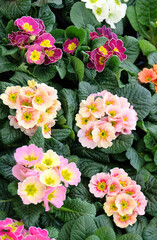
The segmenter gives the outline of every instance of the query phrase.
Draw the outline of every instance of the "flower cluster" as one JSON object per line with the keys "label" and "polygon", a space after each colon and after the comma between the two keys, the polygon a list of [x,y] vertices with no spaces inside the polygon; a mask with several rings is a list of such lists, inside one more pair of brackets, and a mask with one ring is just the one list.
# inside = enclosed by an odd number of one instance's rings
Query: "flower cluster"
{"label": "flower cluster", "polygon": [[95,39],[103,36],[107,38],[107,39],[106,43],[102,46],[93,50],[94,51],[89,51],[85,52],[89,55],[89,61],[90,61],[87,65],[88,68],[94,69],[99,72],[102,72],[105,66],[106,61],[112,56],[115,55],[119,58],[121,62],[128,57],[124,54],[124,53],[126,49],[123,47],[123,43],[122,40],[118,39],[116,34],[112,33],[110,28],[106,28],[105,25],[101,28],[97,28],[97,32],[91,32],[90,35],[91,40],[93,40]]}
{"label": "flower cluster", "polygon": [[110,28],[115,28],[115,23],[119,22],[124,17],[126,13],[127,5],[122,3],[121,4],[121,0],[85,0],[81,0],[86,3],[86,8],[92,9],[93,13],[99,22],[103,22],[104,20],[112,27]]}
{"label": "flower cluster", "polygon": [[55,125],[55,118],[57,114],[61,107],[61,103],[57,100],[58,96],[57,95],[57,91],[52,87],[50,87],[43,83],[39,84],[33,80],[28,80],[28,86],[23,87],[17,86],[6,87],[5,93],[0,95],[0,99],[2,99],[3,103],[8,106],[12,109],[16,109],[16,116],[9,115],[8,117],[10,121],[10,125],[17,129],[21,129],[26,135],[31,136],[36,132],[38,126],[41,126],[43,135],[46,138],[50,138],[51,132],[51,127]]}
{"label": "flower cluster", "polygon": [[73,185],[77,186],[80,181],[81,174],[79,170],[74,162],[68,163],[68,160],[63,157],[58,155],[53,151],[49,149],[45,154],[42,149],[43,148],[39,148],[33,144],[21,147],[17,149],[14,155],[17,164],[13,167],[12,172],[15,177],[20,181],[18,184],[18,195],[21,197],[24,204],[32,204],[30,203],[36,204],[44,201],[44,204],[46,211],[49,211],[49,202],[59,209],[62,205],[66,197],[66,189],[69,185]]}
{"label": "flower cluster", "polygon": [[54,38],[50,33],[46,33],[44,24],[42,20],[30,17],[31,16],[24,16],[19,19],[17,19],[14,23],[21,31],[16,32],[12,32],[12,34],[9,34],[8,37],[11,41],[11,45],[16,46],[21,49],[27,49],[26,55],[28,64],[29,63],[34,63],[39,65],[43,63],[47,65],[55,62],[62,58],[62,50],[58,48],[55,47],[54,42],[55,44],[55,40]]}
{"label": "flower cluster", "polygon": [[121,228],[124,228],[135,223],[137,215],[145,215],[145,208],[147,204],[147,200],[146,200],[144,195],[141,191],[140,185],[137,185],[135,181],[133,181],[123,169],[115,168],[109,171],[112,173],[99,173],[93,176],[92,177],[88,186],[90,191],[94,196],[98,198],[103,198],[106,194],[106,201],[103,206],[104,210],[108,216],[113,215],[113,218],[116,225]]}
{"label": "flower cluster", "polygon": [[141,83],[147,83],[151,82],[154,83],[155,87],[155,92],[157,92],[157,64],[154,64],[152,68],[148,69],[149,68],[145,68],[140,72],[138,74],[138,78]]}
{"label": "flower cluster", "polygon": [[126,98],[120,97],[112,94],[105,90],[104,91],[89,95],[87,99],[82,101],[80,104],[79,114],[76,115],[76,124],[80,129],[78,133],[79,140],[83,147],[85,147],[93,149],[98,146],[99,147],[107,148],[113,145],[112,140],[116,139],[117,136],[121,134],[131,134],[131,130],[135,130],[136,125],[137,121],[137,114]]}
{"label": "flower cluster", "polygon": [[39,228],[33,227],[31,226],[28,231],[24,228],[24,224],[22,221],[18,221],[10,218],[6,218],[5,220],[1,220],[0,223],[0,239],[3,240],[10,240],[8,239],[15,240],[43,240],[41,239],[48,240],[56,240],[53,238],[54,239],[50,239],[48,235],[48,231],[45,229],[43,230]]}

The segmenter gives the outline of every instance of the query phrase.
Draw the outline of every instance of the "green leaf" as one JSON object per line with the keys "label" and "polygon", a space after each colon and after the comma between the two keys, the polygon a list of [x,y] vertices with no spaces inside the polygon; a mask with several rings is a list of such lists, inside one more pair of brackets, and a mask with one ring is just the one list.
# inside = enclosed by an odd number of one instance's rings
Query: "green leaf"
{"label": "green leaf", "polygon": [[111,71],[116,72],[118,69],[120,65],[120,60],[116,55],[112,55],[107,61],[105,65],[105,67],[109,68]]}
{"label": "green leaf", "polygon": [[63,226],[60,232],[57,240],[64,240],[62,239],[66,240],[69,240],[70,239],[71,231],[72,228],[74,224],[74,221],[70,220],[72,221],[69,221],[63,225]]}
{"label": "green leaf", "polygon": [[85,100],[90,94],[98,92],[98,87],[94,85],[88,83],[88,82],[83,81],[79,83],[79,100],[81,103],[81,100]]}
{"label": "green leaf", "polygon": [[18,49],[19,48],[13,47],[15,48],[7,49],[5,46],[1,45],[0,46],[0,55],[3,56],[11,55],[16,53]]}
{"label": "green leaf", "polygon": [[73,67],[77,77],[78,81],[81,82],[84,76],[84,65],[82,61],[78,58],[73,56],[68,57],[70,58],[70,62],[72,66]]}
{"label": "green leaf", "polygon": [[54,215],[63,221],[66,222],[72,220],[74,220],[81,216],[86,215],[93,217],[95,216],[96,212],[95,206],[92,204],[85,202],[87,201],[83,201],[80,199],[72,199],[68,198],[64,201],[64,205],[60,208],[53,208],[50,210],[56,214]]}
{"label": "green leaf", "polygon": [[7,57],[2,57],[1,55],[0,60],[0,73],[1,73],[9,71],[15,71],[17,67],[17,64],[10,61],[9,60]]}
{"label": "green leaf", "polygon": [[133,76],[136,76],[136,78],[139,71],[140,71],[136,65],[126,59],[125,61],[124,59],[124,61],[120,63],[120,67],[124,70],[125,70]]}
{"label": "green leaf", "polygon": [[148,41],[144,39],[140,40],[139,39],[139,44],[142,52],[144,56],[148,56],[150,53],[155,52],[157,51],[155,50],[157,50],[155,46]]}
{"label": "green leaf", "polygon": [[6,33],[8,34],[12,34],[12,30],[14,32],[18,31],[18,27],[14,25],[14,20],[13,19],[9,21],[6,27]]}
{"label": "green leaf", "polygon": [[149,54],[148,57],[148,64],[152,66],[152,65],[157,64],[157,53],[155,52],[153,52]]}
{"label": "green leaf", "polygon": [[146,148],[151,149],[153,149],[156,145],[157,144],[156,140],[152,137],[150,133],[147,133],[144,137],[144,142],[146,146]]}
{"label": "green leaf", "polygon": [[8,189],[8,190],[12,196],[16,196],[17,195],[18,185],[18,181],[14,181],[10,183],[9,182]]}
{"label": "green leaf", "polygon": [[127,151],[126,153],[126,157],[130,160],[130,164],[138,171],[142,168],[145,162],[142,156],[140,156],[136,150],[134,148],[130,147]]}
{"label": "green leaf", "polygon": [[54,13],[53,13],[48,5],[46,5],[44,6],[39,9],[39,13],[38,17],[44,21],[45,29],[45,31],[49,33],[50,32],[51,32],[54,26],[55,22],[55,17]]}
{"label": "green leaf", "polygon": [[127,56],[127,60],[133,63],[134,63],[138,56],[140,51],[139,44],[137,39],[131,36],[126,36],[122,38],[123,42],[123,45],[126,49],[125,53]]}
{"label": "green leaf", "polygon": [[18,217],[23,220],[25,227],[28,228],[31,226],[32,226],[38,223],[38,222],[40,215],[43,211],[43,207],[41,205],[37,204],[38,205],[31,204],[27,205],[23,204],[24,203],[20,200],[19,200],[15,202],[14,203],[14,209]]}
{"label": "green leaf", "polygon": [[130,104],[133,105],[134,109],[137,113],[138,117],[138,120],[143,120],[149,113],[151,106],[151,95],[149,91],[143,87],[137,84],[126,84],[124,88],[120,89],[118,89],[114,92],[119,96],[121,96],[127,98]]}
{"label": "green leaf", "polygon": [[80,182],[78,185],[79,186],[75,186],[70,189],[70,195],[69,193],[70,198],[75,199],[75,198],[79,198],[83,201],[88,201],[86,202],[92,203],[93,201],[93,197],[89,192],[89,190],[83,185],[84,184]]}
{"label": "green leaf", "polygon": [[98,236],[92,235],[87,238],[85,239],[88,240],[100,240],[100,238]]}
{"label": "green leaf", "polygon": [[57,238],[59,233],[58,229],[57,229],[54,227],[50,226],[45,229],[49,232],[48,233],[49,238],[53,239],[51,238]]}
{"label": "green leaf", "polygon": [[68,127],[72,129],[73,128],[74,120],[75,116],[77,112],[78,106],[77,93],[73,91],[70,89],[62,89],[60,92],[60,100],[62,104],[62,105],[65,115],[67,121],[66,124]]}
{"label": "green leaf", "polygon": [[0,114],[1,112],[0,116],[0,120],[1,120],[8,117],[9,113],[9,109],[8,106],[4,105],[1,99],[0,102]]}
{"label": "green leaf", "polygon": [[100,239],[101,240],[110,240],[108,239],[116,240],[116,236],[114,230],[112,228],[105,226],[104,226],[100,228],[95,232],[95,235],[99,237]]}
{"label": "green leaf", "polygon": [[71,133],[71,130],[67,128],[65,129],[52,129],[52,133],[51,136],[57,140],[59,141],[63,141],[67,139]]}
{"label": "green leaf", "polygon": [[59,44],[63,44],[65,40],[65,33],[63,32],[66,32],[62,29],[53,29],[55,30],[51,31],[51,35],[55,38],[55,45],[56,43]]}
{"label": "green leaf", "polygon": [[157,21],[157,1],[155,0],[137,0],[136,2],[136,6],[135,6],[138,19],[138,20],[142,25],[146,25],[148,26],[150,25],[150,21],[154,22]]}
{"label": "green leaf", "polygon": [[85,240],[88,236],[93,234],[96,230],[97,228],[94,221],[92,217],[88,216],[82,216],[77,219],[76,220],[71,230],[71,236],[70,240]]}
{"label": "green leaf", "polygon": [[12,173],[12,169],[13,167],[16,163],[15,159],[14,158],[13,152],[8,153],[6,154],[2,152],[2,154],[0,156],[0,174],[5,178],[8,180],[13,181],[16,179],[13,175]]}
{"label": "green leaf", "polygon": [[56,68],[59,75],[62,80],[65,76],[66,74],[66,64],[64,60],[62,59],[58,61],[57,61],[55,65],[56,65]]}
{"label": "green leaf", "polygon": [[111,218],[109,218],[106,214],[102,214],[98,216],[95,218],[95,220],[97,228],[103,227],[104,226],[113,228],[113,224]]}
{"label": "green leaf", "polygon": [[[18,71],[15,71],[14,75],[9,79],[11,83],[15,84],[13,85],[27,86],[27,81],[32,79],[32,77],[32,76],[26,73]],[[36,82],[38,80],[35,78],[33,78]]]}
{"label": "green leaf", "polygon": [[133,233],[127,233],[129,234],[125,234],[119,237],[117,240],[143,240],[141,236],[137,234]]}
{"label": "green leaf", "polygon": [[49,3],[54,3],[55,0],[37,0],[36,2],[32,3],[33,6],[37,6],[40,7]]}
{"label": "green leaf", "polygon": [[65,31],[65,35],[67,39],[70,38],[70,39],[77,38],[78,38],[79,42],[79,46],[82,45],[83,41],[84,43],[85,35],[85,30],[81,28],[78,28],[74,26],[69,26]]}
{"label": "green leaf", "polygon": [[13,199],[8,190],[8,182],[3,179],[0,179],[0,211],[3,211],[7,213],[7,217],[12,215],[13,214],[13,210],[12,201]]}
{"label": "green leaf", "polygon": [[20,0],[16,1],[4,0],[0,0],[0,13],[4,16],[9,19],[15,19],[23,16],[27,14],[31,7],[31,0]]}
{"label": "green leaf", "polygon": [[157,217],[154,217],[150,222],[145,229],[143,233],[143,239],[146,240],[156,240],[157,238]]}
{"label": "green leaf", "polygon": [[5,220],[7,217],[7,213],[3,211],[0,211],[0,220]]}
{"label": "green leaf", "polygon": [[93,50],[100,47],[104,45],[108,39],[105,37],[98,37],[100,38],[95,38],[97,39],[92,40],[92,50]]}
{"label": "green leaf", "polygon": [[145,122],[145,126],[147,130],[156,141],[157,141],[157,125],[147,121]]}
{"label": "green leaf", "polygon": [[39,127],[38,128],[34,135],[32,136],[30,142],[29,140],[29,145],[32,144],[36,145],[36,146],[41,148],[44,149],[44,144],[45,140],[44,142],[44,137],[42,133],[42,129],[43,128]]}
{"label": "green leaf", "polygon": [[136,223],[135,223],[131,226],[127,226],[129,227],[125,228],[128,234],[129,233],[135,233],[142,236],[143,234],[143,230],[147,227],[148,223],[148,221],[146,217],[142,216],[138,216],[137,219]]}
{"label": "green leaf", "polygon": [[143,190],[145,188],[145,184],[148,180],[150,176],[149,170],[148,172],[146,169],[141,169],[136,175],[134,178],[134,179],[136,182],[136,183],[140,185]]}
{"label": "green leaf", "polygon": [[65,145],[55,139],[55,138],[52,137],[48,139],[45,139],[45,149],[47,150],[51,149],[57,153],[57,154],[65,156],[69,156],[70,154],[70,150],[68,146],[69,145]]}
{"label": "green leaf", "polygon": [[0,20],[0,40],[4,38],[6,38],[6,30],[4,25],[1,19]]}
{"label": "green leaf", "polygon": [[113,145],[110,147],[109,147],[106,149],[101,148],[101,151],[105,153],[114,154],[121,153],[125,151],[130,147],[131,147],[131,146],[133,142],[133,135],[132,134],[128,135],[121,135],[117,137],[118,138],[113,141]]}
{"label": "green leaf", "polygon": [[9,121],[7,121],[7,123],[6,121],[2,127],[1,126],[0,133],[0,139],[1,143],[6,144],[4,145],[9,145],[14,143],[21,139],[22,139],[23,135],[23,134],[20,129],[15,129],[14,127],[10,126]]}
{"label": "green leaf", "polygon": [[157,93],[155,93],[152,97],[151,102],[151,106],[148,118],[150,118],[148,119],[154,122],[157,122],[157,107],[156,109],[157,101]]}
{"label": "green leaf", "polygon": [[78,2],[74,4],[71,9],[70,13],[70,17],[72,22],[75,26],[79,28],[82,27],[85,29],[87,28],[87,24],[90,24],[95,27],[98,26],[100,26],[100,24],[96,19],[94,15],[91,10],[90,10],[86,8],[84,3],[80,2]]}
{"label": "green leaf", "polygon": [[55,77],[57,70],[56,71],[56,66],[51,64],[49,65],[43,65],[35,66],[33,72],[33,73],[35,76],[36,77],[42,82],[47,83],[47,82]]}

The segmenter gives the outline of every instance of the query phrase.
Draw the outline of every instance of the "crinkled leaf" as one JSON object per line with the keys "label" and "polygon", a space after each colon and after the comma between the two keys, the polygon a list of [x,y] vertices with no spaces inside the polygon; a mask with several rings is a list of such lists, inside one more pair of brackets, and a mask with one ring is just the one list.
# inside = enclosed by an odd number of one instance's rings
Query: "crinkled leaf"
{"label": "crinkled leaf", "polygon": [[54,138],[52,137],[48,139],[45,139],[45,150],[47,150],[51,149],[57,153],[57,154],[65,156],[69,156],[70,154],[70,150],[68,146],[69,145],[65,145],[60,142]]}
{"label": "crinkled leaf", "polygon": [[12,173],[12,169],[13,167],[16,163],[16,162],[14,158],[13,152],[8,153],[6,154],[2,152],[2,154],[0,156],[0,173],[2,176],[8,180],[12,181],[16,179],[13,175]]}
{"label": "crinkled leaf", "polygon": [[34,135],[32,136],[30,142],[29,140],[29,145],[32,144],[36,145],[36,146],[44,149],[44,143],[45,143],[43,134],[42,133],[42,129],[43,128],[39,127],[38,128]]}
{"label": "crinkled leaf", "polygon": [[130,147],[127,151],[126,153],[126,157],[130,160],[130,164],[138,171],[142,168],[145,162],[143,157],[138,154],[138,153],[134,148]]}
{"label": "crinkled leaf", "polygon": [[72,221],[69,221],[63,225],[63,226],[59,234],[58,239],[59,240],[64,240],[62,239],[66,240],[69,240],[70,239],[71,231],[72,228],[74,224],[74,220],[70,220]]}
{"label": "crinkled leaf", "polygon": [[137,39],[131,36],[126,36],[122,38],[123,42],[123,45],[126,49],[125,53],[127,56],[127,60],[128,60],[133,63],[134,63],[138,56],[140,51],[139,44]]}
{"label": "crinkled leaf", "polygon": [[99,237],[100,239],[101,240],[110,240],[108,239],[116,240],[116,236],[114,231],[111,227],[105,226],[104,226],[100,228],[95,232],[95,235]]}
{"label": "crinkled leaf", "polygon": [[50,32],[51,32],[55,23],[55,17],[54,13],[53,13],[48,5],[44,5],[46,6],[42,6],[39,10],[39,14],[38,17],[44,21],[45,29],[45,31],[49,33]]}
{"label": "crinkled leaf", "polygon": [[143,240],[141,236],[137,234],[133,233],[127,233],[129,234],[125,234],[119,237],[117,240]]}
{"label": "crinkled leaf", "polygon": [[35,66],[33,72],[34,76],[42,82],[47,83],[47,82],[55,77],[57,70],[56,71],[56,66],[51,64],[47,65],[48,66],[44,65],[41,65]]}
{"label": "crinkled leaf", "polygon": [[98,86],[92,85],[87,82],[83,81],[80,83],[79,84],[79,101],[84,100],[91,94],[94,93],[98,92]]}
{"label": "crinkled leaf", "polygon": [[146,227],[143,233],[143,239],[146,240],[156,240],[157,238],[157,217],[154,217]]}
{"label": "crinkled leaf", "polygon": [[144,229],[147,227],[148,223],[148,219],[144,216],[138,216],[137,219],[136,223],[135,223],[131,226],[127,226],[129,227],[125,228],[128,234],[129,233],[135,233],[142,236]]}
{"label": "crinkled leaf", "polygon": [[147,56],[151,53],[156,51],[157,50],[155,46],[148,41],[144,39],[140,39],[142,40],[139,40],[139,44],[142,52],[144,56]]}

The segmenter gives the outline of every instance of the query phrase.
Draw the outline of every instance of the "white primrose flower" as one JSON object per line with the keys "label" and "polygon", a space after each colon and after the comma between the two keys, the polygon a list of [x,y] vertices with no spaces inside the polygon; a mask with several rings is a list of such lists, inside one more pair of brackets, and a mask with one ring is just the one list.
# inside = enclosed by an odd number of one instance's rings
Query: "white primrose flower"
{"label": "white primrose flower", "polygon": [[102,7],[93,6],[93,9],[92,10],[96,18],[99,22],[101,22],[105,19],[108,18],[109,13],[109,9],[106,3],[106,0],[105,2],[102,6]]}
{"label": "white primrose flower", "polygon": [[105,19],[107,23],[112,27],[110,28],[115,28],[115,23],[119,22],[125,15],[126,13],[127,6],[126,4],[122,4],[119,0],[107,0],[109,9],[109,13],[108,18]]}
{"label": "white primrose flower", "polygon": [[102,6],[105,1],[106,3],[106,0],[81,0],[86,3],[86,5],[85,3],[86,8],[93,9],[93,6],[100,7]]}

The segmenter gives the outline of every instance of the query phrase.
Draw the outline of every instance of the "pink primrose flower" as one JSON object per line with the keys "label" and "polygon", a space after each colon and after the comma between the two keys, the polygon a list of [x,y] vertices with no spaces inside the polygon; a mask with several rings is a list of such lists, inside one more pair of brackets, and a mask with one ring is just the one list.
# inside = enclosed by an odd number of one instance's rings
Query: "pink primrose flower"
{"label": "pink primrose flower", "polygon": [[64,199],[65,201],[66,195],[66,188],[63,186],[59,186],[57,187],[50,187],[45,191],[44,200],[44,205],[46,209],[44,210],[49,211],[50,209],[48,202],[49,204],[49,202],[55,206],[55,207],[60,208],[63,204]]}
{"label": "pink primrose flower", "polygon": [[122,192],[123,193],[125,193],[129,195],[133,198],[137,196],[137,195],[140,191],[141,189],[140,185],[136,185],[138,184],[134,185],[130,185],[124,188]]}
{"label": "pink primrose flower", "polygon": [[127,98],[121,97],[119,97],[119,100],[121,108],[129,108],[130,107],[130,103],[129,103]]}
{"label": "pink primrose flower", "polygon": [[92,177],[89,184],[88,183],[89,191],[93,194],[95,194],[93,195],[98,198],[102,198],[107,194],[109,179],[110,181],[110,175],[106,173],[97,173],[96,175],[92,176]]}
{"label": "pink primrose flower", "polygon": [[42,161],[41,160],[44,156],[44,154],[42,148],[39,148],[33,144],[32,144],[28,146],[24,146],[16,149],[16,151],[14,155],[14,157],[17,163],[25,166],[31,167],[38,162]]}
{"label": "pink primrose flower", "polygon": [[64,42],[63,47],[63,51],[71,54],[72,55],[78,46],[79,44],[79,40],[76,38],[72,38],[74,39],[68,39]]}
{"label": "pink primrose flower", "polygon": [[16,109],[17,99],[20,93],[20,91],[21,87],[19,86],[10,86],[12,87],[7,87],[4,93],[0,95],[0,99],[4,102],[2,103],[8,106],[10,107],[8,108],[15,109]]}
{"label": "pink primrose flower", "polygon": [[45,33],[41,35],[38,37],[38,39],[33,43],[39,45],[44,48],[50,48],[55,47],[54,45],[55,41],[54,37],[49,33]]}
{"label": "pink primrose flower", "polygon": [[122,41],[118,39],[119,40],[114,39],[110,39],[112,40],[109,42],[109,48],[110,46],[112,53],[113,51],[113,54],[118,56],[121,62],[127,58],[127,57],[124,53],[126,49],[123,47],[123,43]]}
{"label": "pink primrose flower", "polygon": [[132,225],[136,222],[137,218],[136,220],[137,215],[138,214],[134,213],[131,215],[127,215],[129,214],[123,215],[123,216],[118,213],[114,213],[113,216],[114,221],[117,226],[121,228],[125,228],[130,225]]}
{"label": "pink primrose flower", "polygon": [[135,212],[139,215],[144,215],[145,213],[145,209],[147,205],[148,202],[145,197],[143,193],[141,192],[140,192],[134,197],[135,203],[136,201],[136,205]]}
{"label": "pink primrose flower", "polygon": [[29,108],[23,108],[20,110],[19,108],[16,113],[16,117],[18,121],[19,125],[26,129],[29,129],[35,127],[35,125],[36,125],[39,118],[39,111],[37,110],[33,110]]}
{"label": "pink primrose flower", "polygon": [[24,134],[30,137],[32,137],[35,133],[36,132],[38,127],[36,126],[32,127],[34,128],[24,129],[25,130],[21,129],[22,132],[24,132]]}
{"label": "pink primrose flower", "polygon": [[115,203],[117,208],[117,212],[121,215],[123,216],[127,214],[127,215],[131,215],[135,209],[136,205],[136,203],[134,199],[129,195],[125,193],[123,193],[119,194],[116,198]]}
{"label": "pink primrose flower", "polygon": [[[42,239],[47,240],[51,240],[48,236],[48,231],[45,229],[43,230],[39,228],[34,227],[30,227],[29,230],[29,236],[28,234],[25,238],[25,240],[44,240]],[[51,239],[54,240],[56,239]]]}
{"label": "pink primrose flower", "polygon": [[116,196],[121,190],[121,186],[119,182],[116,178],[112,177],[111,177],[109,182],[108,187],[107,195],[110,196]]}
{"label": "pink primrose flower", "polygon": [[119,98],[117,95],[114,95],[109,92],[105,92],[103,99],[104,99],[105,109],[109,106],[112,106],[110,105],[115,106],[116,106],[120,107],[120,103]]}
{"label": "pink primrose flower", "polygon": [[40,30],[39,34],[42,35],[44,32],[45,34],[45,26],[43,20],[36,18],[33,19],[38,23],[38,25]]}
{"label": "pink primrose flower", "polygon": [[117,208],[115,204],[116,196],[112,197],[106,197],[106,201],[103,206],[103,208],[105,212],[107,215],[108,216],[112,216],[113,214],[113,213],[117,212]]}
{"label": "pink primrose flower", "polygon": [[14,25],[18,26],[19,30],[22,30],[28,34],[38,36],[41,30],[39,27],[39,25],[36,20],[29,16],[25,17],[27,16],[24,16],[18,19],[14,22]]}
{"label": "pink primrose flower", "polygon": [[97,28],[97,30],[101,37],[102,36],[103,36],[109,39],[112,39],[113,38],[117,40],[117,35],[115,33],[111,32],[111,29],[110,28],[106,28],[105,24],[104,26],[103,24],[102,28]]}
{"label": "pink primrose flower", "polygon": [[121,107],[118,107],[120,106],[110,104],[110,105],[106,107],[106,112],[108,116],[108,117],[112,122],[112,120],[121,119],[122,115]]}
{"label": "pink primrose flower", "polygon": [[24,166],[20,164],[16,164],[12,169],[12,173],[14,177],[15,177],[19,180],[22,181],[28,177],[32,176],[36,176],[37,174],[37,172],[33,169],[29,169]]}
{"label": "pink primrose flower", "polygon": [[121,133],[123,125],[123,123],[122,119],[114,119],[108,118],[108,122],[110,122],[114,128],[115,132],[116,137],[117,135],[117,133]]}
{"label": "pink primrose flower", "polygon": [[15,233],[9,232],[0,231],[0,239],[3,240],[11,240],[9,239],[14,240],[21,240],[24,238],[19,238],[18,235],[17,237]]}
{"label": "pink primrose flower", "polygon": [[50,49],[45,49],[45,51],[46,59],[44,64],[47,65],[51,63],[55,63],[57,61],[62,58],[62,54],[63,54],[62,50],[59,48],[48,48]]}
{"label": "pink primrose flower", "polygon": [[18,123],[16,116],[14,116],[8,115],[8,119],[10,120],[9,124],[11,125],[9,126],[12,126],[16,129],[22,128],[21,127]]}
{"label": "pink primrose flower", "polygon": [[121,168],[116,168],[118,167],[114,168],[110,170],[112,178],[113,177],[117,177],[121,175],[128,176],[128,174]]}
{"label": "pink primrose flower", "polygon": [[121,188],[123,189],[128,186],[131,185],[131,178],[126,175],[126,174],[127,173],[116,176],[120,184],[121,184]]}
{"label": "pink primrose flower", "polygon": [[136,125],[137,121],[138,120],[136,111],[134,110],[132,106],[128,109],[129,108],[123,108],[122,111],[122,116],[123,124],[122,133],[125,134],[130,134],[131,132],[131,130],[135,130],[136,129]]}
{"label": "pink primrose flower", "polygon": [[29,64],[34,63],[38,65],[40,65],[44,62],[45,58],[45,53],[44,55],[43,48],[41,46],[37,45],[33,45],[29,47],[26,53],[27,61]]}
{"label": "pink primrose flower", "polygon": [[32,204],[30,203],[37,204],[44,200],[43,199],[46,186],[40,182],[38,177],[36,176],[29,176],[31,177],[27,177],[23,182],[19,182],[18,185],[18,194],[21,198],[24,204]]}
{"label": "pink primrose flower", "polygon": [[106,45],[105,43],[104,45],[100,47],[97,49],[98,53],[102,54],[102,56],[107,58],[107,59],[113,55],[111,51],[110,51]]}
{"label": "pink primrose flower", "polygon": [[90,32],[90,40],[93,40],[100,37],[100,35],[96,32]]}

